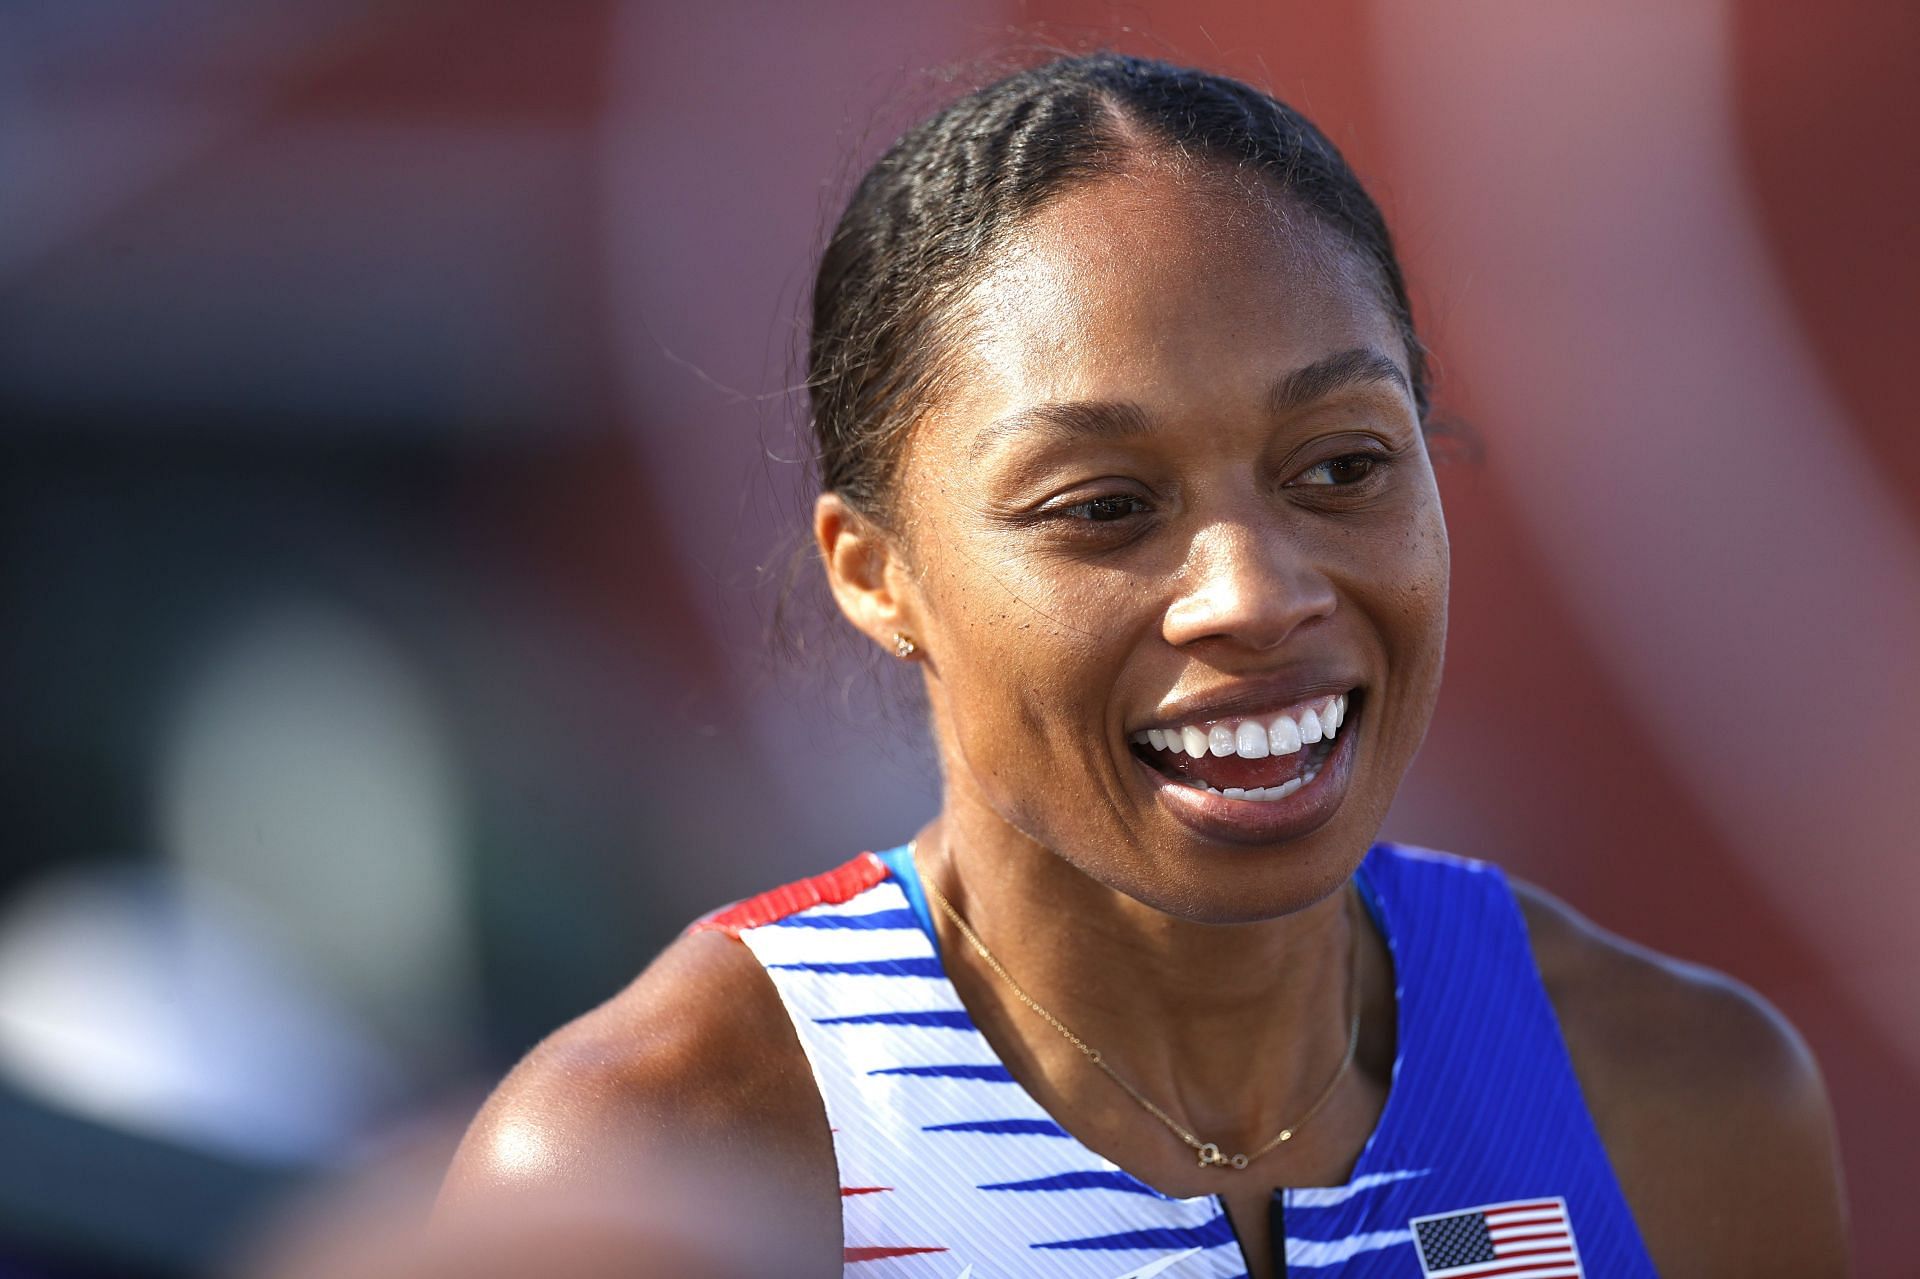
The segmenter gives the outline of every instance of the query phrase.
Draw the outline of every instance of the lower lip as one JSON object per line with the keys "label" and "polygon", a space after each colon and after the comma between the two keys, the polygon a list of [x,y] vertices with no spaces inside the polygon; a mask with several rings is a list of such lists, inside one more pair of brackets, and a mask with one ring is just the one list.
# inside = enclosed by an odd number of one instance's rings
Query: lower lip
{"label": "lower lip", "polygon": [[1285,841],[1307,835],[1330,820],[1344,799],[1351,779],[1359,719],[1356,715],[1352,726],[1345,726],[1314,779],[1281,800],[1249,800],[1233,798],[1177,782],[1134,756],[1135,764],[1153,788],[1160,803],[1180,822],[1202,837],[1238,843]]}

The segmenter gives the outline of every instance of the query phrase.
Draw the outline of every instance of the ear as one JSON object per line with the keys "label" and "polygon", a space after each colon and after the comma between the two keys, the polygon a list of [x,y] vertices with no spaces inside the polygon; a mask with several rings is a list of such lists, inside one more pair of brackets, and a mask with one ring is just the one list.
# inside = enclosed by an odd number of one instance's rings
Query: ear
{"label": "ear", "polygon": [[902,634],[921,639],[915,620],[914,601],[905,597],[910,590],[911,573],[896,539],[877,523],[855,509],[836,493],[826,492],[815,501],[814,530],[831,590],[841,611],[855,627],[887,651],[893,651],[896,636]]}

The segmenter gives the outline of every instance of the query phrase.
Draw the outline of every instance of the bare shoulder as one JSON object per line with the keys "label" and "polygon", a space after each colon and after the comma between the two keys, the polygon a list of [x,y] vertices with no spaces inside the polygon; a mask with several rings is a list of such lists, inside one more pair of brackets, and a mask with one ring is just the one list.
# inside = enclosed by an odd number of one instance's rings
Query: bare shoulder
{"label": "bare shoulder", "polygon": [[688,1196],[690,1186],[716,1187],[740,1218],[762,1224],[791,1274],[840,1273],[838,1179],[825,1110],[791,1022],[759,963],[737,940],[712,932],[683,936],[622,993],[543,1040],[498,1086],[471,1125],[448,1172],[437,1216],[444,1222],[477,1211],[484,1215],[520,1197],[562,1194],[643,1202],[646,1197]]}
{"label": "bare shoulder", "polygon": [[1611,935],[1539,889],[1515,882],[1536,958],[1597,1127],[1661,1275],[1683,1279],[1692,1275],[1797,1276],[1844,1275],[1847,1267],[1843,1196],[1830,1108],[1816,1062],[1795,1029],[1756,993],[1722,974],[1667,958]]}

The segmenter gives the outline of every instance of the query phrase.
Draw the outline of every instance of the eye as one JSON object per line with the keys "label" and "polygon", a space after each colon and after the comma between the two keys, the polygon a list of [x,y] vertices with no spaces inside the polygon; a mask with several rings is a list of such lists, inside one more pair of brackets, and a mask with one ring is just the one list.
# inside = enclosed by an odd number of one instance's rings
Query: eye
{"label": "eye", "polygon": [[1293,483],[1301,486],[1335,487],[1348,486],[1360,483],[1370,477],[1381,461],[1375,454],[1355,453],[1327,459],[1303,471]]}
{"label": "eye", "polygon": [[1124,519],[1129,516],[1146,512],[1148,508],[1145,502],[1135,496],[1115,494],[1100,497],[1061,508],[1059,513],[1073,518],[1095,523],[1108,523]]}

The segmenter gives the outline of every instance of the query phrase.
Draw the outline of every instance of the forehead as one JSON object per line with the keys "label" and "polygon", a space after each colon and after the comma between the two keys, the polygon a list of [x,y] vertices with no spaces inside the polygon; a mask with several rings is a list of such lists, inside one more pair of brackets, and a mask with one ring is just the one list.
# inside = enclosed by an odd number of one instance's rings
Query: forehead
{"label": "forehead", "polygon": [[1381,300],[1376,273],[1339,234],[1250,177],[1164,164],[1077,187],[1035,216],[996,253],[994,263],[963,299],[947,391],[929,414],[961,436],[1000,415],[1033,403],[1074,399],[1126,400],[1170,412],[1260,399],[1276,377],[1336,352],[1369,346],[1405,358],[1396,325]]}

